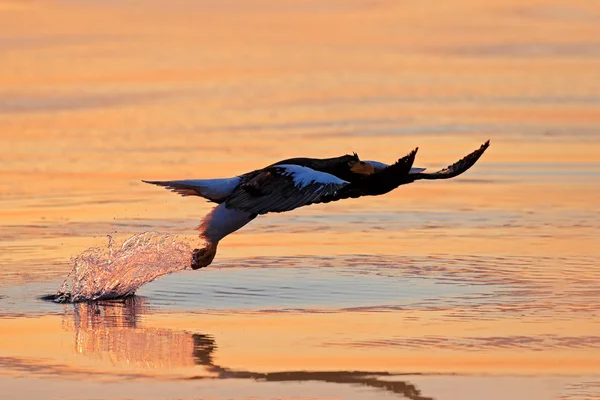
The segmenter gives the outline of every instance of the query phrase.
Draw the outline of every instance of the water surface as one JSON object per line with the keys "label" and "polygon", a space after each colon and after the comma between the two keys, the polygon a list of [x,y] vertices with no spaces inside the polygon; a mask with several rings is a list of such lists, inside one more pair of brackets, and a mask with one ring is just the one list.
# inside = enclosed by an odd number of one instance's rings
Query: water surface
{"label": "water surface", "polygon": [[[0,1],[0,381],[7,398],[116,399],[208,398],[373,399],[600,399],[600,249],[600,44],[600,7],[593,2],[556,3],[511,1],[414,3],[341,1],[324,2],[157,1],[140,6],[134,2]],[[417,165],[433,169],[447,166],[489,139],[493,144],[474,168],[455,180],[411,184],[384,196],[307,207],[288,213],[261,217],[221,243],[214,265],[198,271],[185,270],[155,280],[124,301],[58,305],[39,299],[56,291],[72,267],[72,259],[92,246],[106,249],[108,234],[118,243],[148,231],[172,235],[179,241],[195,245],[195,227],[212,206],[201,199],[179,197],[139,180],[228,177],[296,156],[329,157],[357,151],[362,158],[391,162],[419,146]]]}

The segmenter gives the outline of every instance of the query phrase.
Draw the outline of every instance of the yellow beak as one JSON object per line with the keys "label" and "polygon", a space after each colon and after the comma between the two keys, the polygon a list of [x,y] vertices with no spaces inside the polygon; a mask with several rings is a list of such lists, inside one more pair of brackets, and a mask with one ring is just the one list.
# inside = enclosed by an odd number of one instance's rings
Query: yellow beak
{"label": "yellow beak", "polygon": [[350,163],[351,169],[351,171],[360,175],[366,176],[371,174],[374,173],[374,167],[370,164],[366,162],[358,161],[360,162],[354,161]]}

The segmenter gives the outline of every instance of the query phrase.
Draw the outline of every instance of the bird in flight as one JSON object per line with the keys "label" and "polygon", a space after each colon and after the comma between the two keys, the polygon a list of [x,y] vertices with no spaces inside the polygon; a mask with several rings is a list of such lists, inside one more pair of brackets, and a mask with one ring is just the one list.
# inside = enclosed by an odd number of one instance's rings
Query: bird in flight
{"label": "bird in flight", "polygon": [[419,180],[449,179],[459,175],[472,167],[489,146],[489,140],[478,149],[448,167],[433,173],[426,173],[424,168],[414,168],[413,165],[418,148],[391,165],[375,161],[361,161],[356,153],[333,158],[322,159],[310,158],[296,158],[283,160],[261,169],[252,171],[232,178],[214,179],[196,179],[165,181],[142,181],[151,184],[162,186],[183,196],[198,196],[218,204],[203,220],[199,227],[200,235],[206,242],[206,246],[193,252],[191,265],[193,269],[203,268],[211,264],[216,254],[218,244],[224,237],[241,228],[258,216],[272,212],[285,212],[304,206],[366,196],[375,196],[387,193],[402,185]]}

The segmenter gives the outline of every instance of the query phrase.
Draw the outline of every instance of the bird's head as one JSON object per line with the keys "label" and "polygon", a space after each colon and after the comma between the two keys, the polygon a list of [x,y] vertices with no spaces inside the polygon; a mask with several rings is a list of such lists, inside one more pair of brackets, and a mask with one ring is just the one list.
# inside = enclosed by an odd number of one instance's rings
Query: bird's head
{"label": "bird's head", "polygon": [[334,175],[341,179],[351,182],[358,181],[365,177],[374,173],[374,167],[370,164],[359,159],[358,155],[355,152],[354,154],[341,156],[336,158],[323,160],[324,164],[321,170]]}
{"label": "bird's head", "polygon": [[373,165],[367,162],[362,161],[361,162],[356,152],[352,155],[348,155],[344,156],[348,159],[347,164],[350,170],[353,174],[357,174],[361,176],[366,176],[370,175],[375,172]]}
{"label": "bird's head", "polygon": [[217,248],[217,243],[209,242],[205,248],[199,249],[194,249],[192,255],[191,268],[195,270],[198,269],[203,268],[211,264],[216,254]]}

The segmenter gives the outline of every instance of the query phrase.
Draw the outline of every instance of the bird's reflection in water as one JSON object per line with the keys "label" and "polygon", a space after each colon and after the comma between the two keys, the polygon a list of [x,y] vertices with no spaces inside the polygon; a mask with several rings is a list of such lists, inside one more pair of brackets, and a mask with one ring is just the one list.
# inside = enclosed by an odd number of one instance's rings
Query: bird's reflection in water
{"label": "bird's reflection in water", "polygon": [[198,379],[249,379],[270,382],[304,382],[308,381],[360,385],[381,389],[414,400],[432,400],[432,398],[422,396],[419,389],[409,383],[401,381],[382,380],[382,378],[393,378],[397,375],[384,372],[354,371],[289,371],[262,373],[242,370],[234,370],[214,363],[213,356],[218,347],[212,336],[158,328],[138,328],[139,317],[147,310],[142,297],[131,297],[120,301],[73,304],[74,311],[66,314],[62,325],[75,333],[75,352],[99,359],[108,359],[115,364],[125,364],[145,368],[176,368],[200,365],[207,369],[210,375],[194,377]]}

